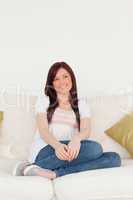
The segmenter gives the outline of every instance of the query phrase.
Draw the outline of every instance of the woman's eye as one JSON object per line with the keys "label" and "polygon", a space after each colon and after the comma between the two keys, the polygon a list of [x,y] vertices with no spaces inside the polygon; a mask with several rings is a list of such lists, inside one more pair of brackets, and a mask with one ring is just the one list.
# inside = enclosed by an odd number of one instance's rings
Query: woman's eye
{"label": "woman's eye", "polygon": [[57,78],[53,80],[55,81],[59,79],[57,79]]}

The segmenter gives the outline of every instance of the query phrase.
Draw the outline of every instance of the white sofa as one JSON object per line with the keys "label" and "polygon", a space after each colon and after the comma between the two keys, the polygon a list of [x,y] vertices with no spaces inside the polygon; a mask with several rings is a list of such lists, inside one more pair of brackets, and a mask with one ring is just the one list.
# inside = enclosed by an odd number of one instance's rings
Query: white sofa
{"label": "white sofa", "polygon": [[92,131],[90,139],[96,140],[102,144],[104,151],[115,151],[119,153],[122,159],[122,166],[114,168],[92,170],[78,173],[71,174],[57,178],[53,181],[40,177],[28,177],[22,176],[16,177],[11,174],[13,167],[18,160],[26,160],[31,142],[34,135],[36,126],[35,125],[34,106],[36,101],[36,97],[27,95],[13,95],[3,94],[0,98],[0,109],[4,111],[4,118],[0,132],[0,199],[5,200],[47,200],[100,200],[126,200],[133,199],[133,187],[132,183],[133,179],[133,160],[125,149],[110,138],[104,134],[104,130],[110,126],[133,108],[132,101],[132,97],[129,95],[96,96],[90,98],[86,97],[82,97],[89,101],[92,117]]}

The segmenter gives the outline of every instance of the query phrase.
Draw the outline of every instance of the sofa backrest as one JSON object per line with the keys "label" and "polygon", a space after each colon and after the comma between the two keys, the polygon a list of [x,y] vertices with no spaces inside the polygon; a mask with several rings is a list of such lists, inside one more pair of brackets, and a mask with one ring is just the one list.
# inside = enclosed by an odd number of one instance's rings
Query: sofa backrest
{"label": "sofa backrest", "polygon": [[[34,111],[35,103],[37,98],[36,96],[22,95],[6,95],[0,99],[0,108],[2,108],[4,112],[4,119],[2,125],[0,136],[0,155],[12,158],[22,159],[26,159],[28,154],[29,154],[30,146],[32,142],[35,132],[36,127]],[[87,98],[90,107],[91,113],[91,123],[92,128],[90,138],[99,142],[102,144],[104,151],[115,151],[119,153],[123,157],[130,157],[127,151],[117,143],[107,136],[103,131],[111,126],[116,122],[123,116],[128,112],[132,110],[132,101],[130,96],[126,95],[113,95],[111,96],[98,96]]]}

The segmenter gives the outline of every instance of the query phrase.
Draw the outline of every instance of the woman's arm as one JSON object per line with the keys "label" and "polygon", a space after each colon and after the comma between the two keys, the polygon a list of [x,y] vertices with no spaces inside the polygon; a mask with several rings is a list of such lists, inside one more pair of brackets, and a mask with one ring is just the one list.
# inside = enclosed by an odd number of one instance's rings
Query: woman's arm
{"label": "woman's arm", "polygon": [[80,141],[86,139],[90,136],[91,130],[91,118],[87,117],[83,118],[80,120],[80,132],[78,132],[74,135],[77,135],[79,137]]}
{"label": "woman's arm", "polygon": [[89,137],[91,129],[91,124],[90,120],[91,122],[90,118],[86,117],[82,119],[81,118],[80,125],[80,132],[76,132],[71,139],[71,140],[68,144],[69,161],[74,160],[72,159],[77,158],[78,155],[80,150],[80,147],[81,143],[80,145],[81,140],[87,139]]}
{"label": "woman's arm", "polygon": [[41,138],[48,144],[52,146],[55,150],[55,153],[57,157],[61,160],[68,160],[69,156],[68,151],[67,153],[68,146],[65,144],[60,143],[60,141],[59,141],[49,132],[48,125],[47,117],[45,113],[38,113],[37,116],[37,120],[36,118],[37,123],[37,127],[38,127]]}
{"label": "woman's arm", "polygon": [[38,113],[36,117],[37,127],[38,127],[41,138],[48,144],[51,145],[54,149],[58,148],[56,147],[61,143],[49,132],[48,125],[47,117],[45,113]]}

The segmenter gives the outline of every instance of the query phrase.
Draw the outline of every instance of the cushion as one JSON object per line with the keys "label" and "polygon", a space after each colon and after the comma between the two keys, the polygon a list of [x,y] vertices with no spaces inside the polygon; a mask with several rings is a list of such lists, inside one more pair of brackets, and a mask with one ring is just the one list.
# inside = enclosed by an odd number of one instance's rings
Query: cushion
{"label": "cushion", "polygon": [[4,112],[0,111],[0,125],[1,127],[1,123],[3,119],[3,113]]}
{"label": "cushion", "polygon": [[15,95],[5,95],[3,98],[3,103],[2,107],[4,111],[4,119],[2,123],[1,129],[0,140],[0,155],[6,156],[6,157],[10,158],[27,159],[28,155],[35,131],[35,121],[34,110],[34,106],[36,99],[37,98],[32,97],[29,95],[17,95],[13,94]]}
{"label": "cushion", "polygon": [[107,168],[95,170],[90,170],[66,175],[63,177],[57,178],[53,180],[54,184],[54,188],[56,192],[57,199],[60,200],[74,200],[72,199],[81,200],[129,200],[133,199],[133,192],[132,185],[133,175],[132,170],[133,172],[133,166],[131,165],[126,165],[121,167]]}
{"label": "cushion", "polygon": [[1,129],[3,118],[3,113],[4,112],[0,111],[0,136],[1,134]]}
{"label": "cushion", "polygon": [[106,130],[105,129],[105,133],[121,145],[125,148],[126,148],[128,152],[129,152],[132,157],[133,155],[133,112],[127,114],[123,117],[116,123],[111,127]]}

